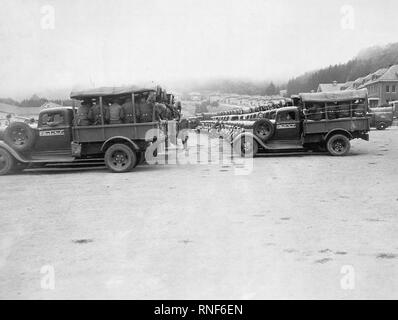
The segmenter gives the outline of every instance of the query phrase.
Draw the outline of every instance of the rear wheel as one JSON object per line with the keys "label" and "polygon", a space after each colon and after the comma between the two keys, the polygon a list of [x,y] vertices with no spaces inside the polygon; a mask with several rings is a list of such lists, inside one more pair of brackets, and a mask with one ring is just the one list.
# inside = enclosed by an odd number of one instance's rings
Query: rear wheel
{"label": "rear wheel", "polygon": [[385,130],[387,128],[387,124],[385,122],[381,122],[379,123],[378,123],[376,127],[378,131],[379,130]]}
{"label": "rear wheel", "polygon": [[347,154],[349,152],[350,148],[350,140],[344,135],[340,134],[336,134],[329,138],[327,142],[327,146],[326,146],[329,153],[334,156],[343,156]]}
{"label": "rear wheel", "polygon": [[137,157],[134,151],[128,146],[124,144],[114,144],[106,150],[104,159],[106,165],[111,171],[119,173],[130,171],[133,167],[134,168],[137,162]]}
{"label": "rear wheel", "polygon": [[4,149],[0,148],[0,175],[5,175],[11,173],[14,167],[15,163],[15,161],[11,154],[8,151]]}

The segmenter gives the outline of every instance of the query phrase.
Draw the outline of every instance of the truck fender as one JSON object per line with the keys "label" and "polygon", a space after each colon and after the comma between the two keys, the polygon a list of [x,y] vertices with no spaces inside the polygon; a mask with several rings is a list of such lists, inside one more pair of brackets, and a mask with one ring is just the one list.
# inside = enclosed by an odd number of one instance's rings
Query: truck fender
{"label": "truck fender", "polygon": [[18,161],[22,163],[29,163],[29,161],[25,159],[17,152],[9,146],[9,145],[2,141],[0,141],[0,148],[2,148],[6,150]]}
{"label": "truck fender", "polygon": [[112,142],[124,142],[130,144],[133,149],[133,150],[138,151],[139,149],[138,145],[135,142],[128,138],[121,136],[115,136],[106,140],[102,145],[100,150],[103,151],[107,148],[106,147],[112,144]]}
{"label": "truck fender", "polygon": [[268,148],[261,139],[260,139],[255,135],[249,132],[244,132],[237,135],[232,142],[233,146],[234,145],[243,137],[249,137],[256,141],[259,145],[266,149],[268,149]]}
{"label": "truck fender", "polygon": [[335,134],[343,134],[347,136],[350,140],[354,138],[353,137],[352,134],[348,131],[342,128],[336,128],[330,131],[324,136],[324,140],[326,141],[329,137]]}

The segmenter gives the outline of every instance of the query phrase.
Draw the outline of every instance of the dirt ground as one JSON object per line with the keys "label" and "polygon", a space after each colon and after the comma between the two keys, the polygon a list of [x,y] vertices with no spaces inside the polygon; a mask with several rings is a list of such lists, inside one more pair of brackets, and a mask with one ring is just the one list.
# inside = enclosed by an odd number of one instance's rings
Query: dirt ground
{"label": "dirt ground", "polygon": [[[0,177],[0,299],[49,299],[127,298],[136,299],[197,299],[334,298],[339,299],[398,298],[398,127],[372,132],[369,141],[353,140],[350,156],[338,158],[326,155],[262,156],[254,159],[252,168],[243,172],[245,165],[226,162],[178,165],[144,165],[127,174],[113,174],[102,168],[40,171],[34,170],[17,175]],[[190,157],[196,158],[196,148],[190,139]]]}

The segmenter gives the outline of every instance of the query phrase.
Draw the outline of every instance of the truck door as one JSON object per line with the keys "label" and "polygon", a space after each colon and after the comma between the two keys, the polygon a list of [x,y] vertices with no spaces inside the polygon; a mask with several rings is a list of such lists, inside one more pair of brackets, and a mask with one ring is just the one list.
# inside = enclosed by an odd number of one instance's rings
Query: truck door
{"label": "truck door", "polygon": [[279,140],[299,140],[301,135],[299,114],[297,110],[292,109],[290,110],[280,110],[277,112],[276,119],[275,134],[274,139]]}
{"label": "truck door", "polygon": [[71,144],[72,130],[71,132],[72,110],[50,110],[42,112],[40,115],[38,127],[38,136],[36,141],[35,150],[40,151],[55,151],[66,152],[71,149]]}

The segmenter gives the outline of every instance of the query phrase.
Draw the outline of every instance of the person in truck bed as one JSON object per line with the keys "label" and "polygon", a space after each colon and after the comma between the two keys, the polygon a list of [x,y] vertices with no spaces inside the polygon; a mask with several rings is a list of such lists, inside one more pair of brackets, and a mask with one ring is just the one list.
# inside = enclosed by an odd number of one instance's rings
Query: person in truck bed
{"label": "person in truck bed", "polygon": [[105,125],[108,121],[106,118],[108,108],[109,108],[105,102],[103,105],[103,111],[101,114],[101,109],[99,103],[97,103],[97,100],[95,100],[91,109],[89,113],[89,118],[93,125],[101,125],[102,123],[102,117],[104,120]]}
{"label": "person in truck bed", "polygon": [[[122,105],[123,113],[124,116],[122,120],[123,120],[123,123],[133,123],[134,121],[134,113],[132,99],[131,97],[127,97]],[[138,118],[137,111],[136,113],[136,117]]]}
{"label": "person in truck bed", "polygon": [[124,111],[121,105],[120,106],[121,100],[119,99],[115,99],[111,105],[109,107],[106,114],[106,119],[110,120],[109,121],[109,124],[121,124],[124,117]]}
{"label": "person in truck bed", "polygon": [[76,125],[79,126],[87,126],[91,124],[91,122],[89,118],[89,114],[92,106],[92,102],[88,100],[84,100],[81,104],[79,108],[77,110],[75,121]]}

